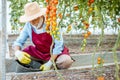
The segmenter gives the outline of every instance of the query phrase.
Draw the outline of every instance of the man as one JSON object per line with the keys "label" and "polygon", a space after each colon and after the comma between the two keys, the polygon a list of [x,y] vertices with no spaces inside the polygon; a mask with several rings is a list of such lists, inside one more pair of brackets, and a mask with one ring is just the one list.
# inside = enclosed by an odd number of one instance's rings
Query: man
{"label": "man", "polygon": [[[23,64],[27,65],[30,64],[34,60],[42,62],[42,65],[40,66],[40,70],[44,71],[45,70],[50,70],[52,66],[53,62],[52,60],[54,60],[56,64],[57,68],[61,69],[65,69],[69,68],[73,61],[70,56],[69,53],[69,49],[64,46],[63,41],[62,35],[60,35],[60,40],[56,40],[54,41],[54,45],[52,49],[52,54],[50,54],[50,49],[52,42],[53,38],[50,34],[46,32],[45,27],[46,27],[44,23],[45,22],[45,18],[44,16],[46,12],[46,8],[40,8],[37,2],[30,2],[32,3],[27,3],[24,7],[25,14],[24,15],[20,17],[20,22],[26,22],[25,26],[24,27],[19,36],[14,43],[13,47],[15,51],[15,56],[20,63]],[[29,38],[30,38],[34,45],[31,45],[22,50],[22,48],[24,44],[28,37]]]}

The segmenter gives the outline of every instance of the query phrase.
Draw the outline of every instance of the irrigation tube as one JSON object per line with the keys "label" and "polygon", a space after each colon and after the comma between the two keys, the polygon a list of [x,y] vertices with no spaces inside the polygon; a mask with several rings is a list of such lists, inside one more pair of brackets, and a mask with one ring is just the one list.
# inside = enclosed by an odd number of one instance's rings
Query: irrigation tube
{"label": "irrigation tube", "polygon": [[6,47],[6,41],[7,43],[6,36],[6,0],[1,0],[0,3],[0,7],[2,11],[1,10],[0,17],[0,23],[1,21],[0,30],[0,46],[1,44],[0,51],[0,80],[6,80],[6,74],[5,65],[5,61]]}

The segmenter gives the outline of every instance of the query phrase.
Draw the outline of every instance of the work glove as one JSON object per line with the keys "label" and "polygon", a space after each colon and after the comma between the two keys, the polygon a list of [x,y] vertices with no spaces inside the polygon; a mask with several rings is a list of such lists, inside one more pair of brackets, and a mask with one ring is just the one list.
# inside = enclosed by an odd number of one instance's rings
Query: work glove
{"label": "work glove", "polygon": [[40,66],[40,70],[44,71],[49,70],[50,70],[52,65],[52,61],[50,60],[44,64]]}
{"label": "work glove", "polygon": [[29,64],[31,62],[30,55],[28,53],[18,50],[15,52],[15,57],[17,58],[20,63],[25,64]]}

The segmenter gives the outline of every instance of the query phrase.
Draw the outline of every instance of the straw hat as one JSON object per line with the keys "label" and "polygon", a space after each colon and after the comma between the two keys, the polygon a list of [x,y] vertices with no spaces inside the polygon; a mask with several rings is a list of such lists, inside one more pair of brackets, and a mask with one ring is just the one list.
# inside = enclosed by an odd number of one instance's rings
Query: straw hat
{"label": "straw hat", "polygon": [[20,22],[26,22],[36,19],[36,18],[46,14],[46,8],[40,8],[39,4],[36,2],[30,2],[32,3],[27,3],[24,7],[25,14],[24,15],[20,17]]}

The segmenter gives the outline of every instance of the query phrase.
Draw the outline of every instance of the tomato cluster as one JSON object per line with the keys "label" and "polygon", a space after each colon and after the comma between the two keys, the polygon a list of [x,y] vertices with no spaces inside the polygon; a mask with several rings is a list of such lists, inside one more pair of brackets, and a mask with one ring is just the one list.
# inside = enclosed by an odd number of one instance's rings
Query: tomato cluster
{"label": "tomato cluster", "polygon": [[46,31],[52,35],[55,39],[59,39],[59,33],[60,35],[59,28],[57,26],[57,10],[58,0],[46,0],[47,4],[46,17]]}
{"label": "tomato cluster", "polygon": [[[91,32],[89,30],[90,25],[88,21],[83,19],[82,22],[82,23],[84,27],[83,27],[85,31],[85,33],[83,33],[83,35],[84,39],[82,43],[81,49],[83,52],[85,48],[87,43],[86,39],[91,35]],[[90,5],[94,3],[94,0],[88,0],[88,8],[89,6],[88,11],[87,13],[89,17],[89,14],[93,12],[94,8]]]}
{"label": "tomato cluster", "polygon": [[97,63],[100,64],[104,63],[104,60],[100,57],[97,58]]}
{"label": "tomato cluster", "polygon": [[84,39],[82,43],[81,49],[83,52],[85,48],[87,43],[86,39],[91,35],[91,32],[88,30],[90,25],[87,21],[82,21],[83,25],[84,25],[84,29],[86,32],[87,33],[83,33],[83,35]]}
{"label": "tomato cluster", "polygon": [[120,18],[118,18],[118,22],[120,22]]}
{"label": "tomato cluster", "polygon": [[105,80],[104,76],[100,76],[96,78],[98,79],[96,80]]}
{"label": "tomato cluster", "polygon": [[62,13],[59,13],[58,16],[61,20],[63,16]]}
{"label": "tomato cluster", "polygon": [[89,27],[89,23],[85,21],[83,21],[84,29],[87,30],[87,33],[83,33],[85,34],[83,35],[86,40],[91,34],[91,33],[88,29]]}
{"label": "tomato cluster", "polygon": [[70,24],[67,28],[66,33],[70,32],[72,28],[72,26]]}
{"label": "tomato cluster", "polygon": [[78,5],[76,5],[73,7],[75,11],[78,11],[79,8]]}
{"label": "tomato cluster", "polygon": [[92,3],[94,3],[94,0],[89,0],[88,2],[88,6],[91,6]]}

